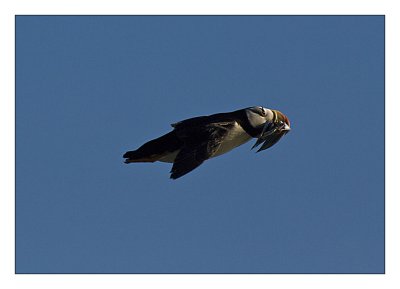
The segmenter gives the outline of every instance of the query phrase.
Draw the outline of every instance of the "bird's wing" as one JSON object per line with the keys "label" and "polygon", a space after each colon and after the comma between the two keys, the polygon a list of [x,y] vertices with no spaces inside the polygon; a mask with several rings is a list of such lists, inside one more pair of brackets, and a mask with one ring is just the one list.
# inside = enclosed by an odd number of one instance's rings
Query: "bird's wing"
{"label": "bird's wing", "polygon": [[228,133],[229,130],[235,125],[235,121],[228,121],[191,126],[184,126],[176,127],[177,136],[185,143],[175,159],[171,172],[171,178],[176,179],[188,173],[202,164],[204,161],[213,156],[218,149],[221,143]]}

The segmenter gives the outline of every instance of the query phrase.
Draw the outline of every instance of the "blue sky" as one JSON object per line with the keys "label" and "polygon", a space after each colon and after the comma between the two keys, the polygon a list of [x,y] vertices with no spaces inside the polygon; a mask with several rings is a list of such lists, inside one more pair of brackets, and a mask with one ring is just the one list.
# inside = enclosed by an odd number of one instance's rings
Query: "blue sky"
{"label": "blue sky", "polygon": [[[382,273],[384,269],[384,16],[196,17],[39,17],[17,16],[16,22],[16,272],[21,273]],[[196,170],[175,181],[169,179],[170,164],[161,163],[125,165],[122,158],[123,153],[169,131],[171,123],[190,117],[234,110],[259,104],[285,112],[291,121],[292,131],[272,148],[257,154],[249,150],[255,140],[227,154],[206,162]]]}

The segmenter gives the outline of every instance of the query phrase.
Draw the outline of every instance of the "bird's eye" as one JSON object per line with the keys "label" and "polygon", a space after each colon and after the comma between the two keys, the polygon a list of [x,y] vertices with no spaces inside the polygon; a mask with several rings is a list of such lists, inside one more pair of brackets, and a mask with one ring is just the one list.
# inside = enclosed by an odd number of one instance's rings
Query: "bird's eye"
{"label": "bird's eye", "polygon": [[266,116],[266,112],[264,108],[262,106],[261,109],[261,114],[262,116]]}

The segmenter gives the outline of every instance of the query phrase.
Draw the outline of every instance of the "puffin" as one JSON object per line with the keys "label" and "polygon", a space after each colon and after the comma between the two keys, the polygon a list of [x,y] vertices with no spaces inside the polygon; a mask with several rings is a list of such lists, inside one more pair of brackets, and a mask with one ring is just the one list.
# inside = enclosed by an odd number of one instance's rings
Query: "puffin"
{"label": "puffin", "polygon": [[258,138],[252,148],[260,147],[257,152],[265,150],[273,146],[285,135],[291,130],[289,118],[280,111],[259,106],[254,106],[230,112],[219,113],[206,116],[194,117],[171,124],[173,130],[157,138],[147,142],[135,150],[127,151],[123,156],[126,164],[158,161],[162,162],[173,163],[170,173],[170,179],[178,179],[200,166],[204,161],[224,154],[241,145],[245,144],[253,138]]}

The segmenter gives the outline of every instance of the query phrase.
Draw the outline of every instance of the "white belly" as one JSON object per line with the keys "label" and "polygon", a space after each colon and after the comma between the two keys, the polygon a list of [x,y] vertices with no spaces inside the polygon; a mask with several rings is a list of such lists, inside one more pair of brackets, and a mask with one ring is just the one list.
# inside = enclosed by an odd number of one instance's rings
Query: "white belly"
{"label": "white belly", "polygon": [[158,161],[162,162],[173,163],[176,157],[179,152],[179,150],[177,150],[160,158]]}
{"label": "white belly", "polygon": [[[241,145],[249,141],[252,137],[246,133],[240,125],[236,123],[233,129],[230,130],[228,134],[224,139],[222,143],[216,152],[212,157],[215,157],[224,154]],[[171,153],[160,158],[158,161],[170,163],[173,163],[176,157],[179,152],[179,150],[176,151]]]}
{"label": "white belly", "polygon": [[249,141],[252,137],[246,133],[240,125],[236,123],[233,129],[230,130],[228,134],[224,139],[221,145],[218,149],[213,157],[215,157],[223,154],[228,152],[237,147]]}

